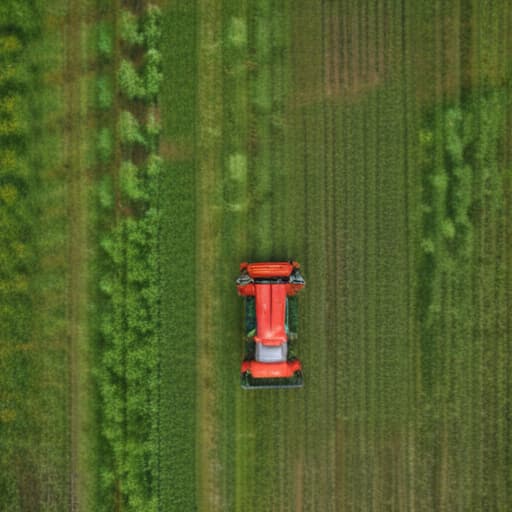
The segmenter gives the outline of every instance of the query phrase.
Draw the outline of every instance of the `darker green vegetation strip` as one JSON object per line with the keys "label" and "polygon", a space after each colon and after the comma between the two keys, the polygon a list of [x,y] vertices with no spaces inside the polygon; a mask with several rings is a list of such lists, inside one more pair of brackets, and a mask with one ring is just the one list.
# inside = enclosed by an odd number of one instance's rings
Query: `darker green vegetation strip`
{"label": "darker green vegetation strip", "polygon": [[160,211],[159,247],[160,329],[159,333],[160,375],[159,430],[159,471],[158,480],[161,510],[196,510],[196,467],[195,460],[196,426],[195,422],[196,408],[196,359],[201,356],[197,351],[195,308],[201,294],[195,290],[195,211],[195,162],[196,68],[196,7],[192,2],[179,1],[164,12],[162,45],[164,81],[160,98],[160,105],[163,128],[161,147],[165,170],[160,179],[159,205]]}

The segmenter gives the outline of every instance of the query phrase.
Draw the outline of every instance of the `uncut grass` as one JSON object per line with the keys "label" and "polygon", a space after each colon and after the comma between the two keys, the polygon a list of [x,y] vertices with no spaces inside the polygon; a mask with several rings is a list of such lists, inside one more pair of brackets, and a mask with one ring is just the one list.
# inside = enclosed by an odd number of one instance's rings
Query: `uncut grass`
{"label": "uncut grass", "polygon": [[[195,314],[197,299],[192,279],[195,274],[195,239],[190,234],[194,231],[196,215],[195,192],[196,185],[194,152],[196,127],[195,70],[197,24],[196,19],[196,7],[185,2],[180,2],[164,11],[162,47],[165,79],[160,97],[163,129],[161,150],[164,157],[167,171],[161,179],[160,192],[161,225],[159,238],[161,302],[159,440],[159,506],[167,510],[195,510],[197,506],[195,453],[196,449],[196,369],[197,347]],[[177,144],[176,156],[166,149],[165,144]]]}

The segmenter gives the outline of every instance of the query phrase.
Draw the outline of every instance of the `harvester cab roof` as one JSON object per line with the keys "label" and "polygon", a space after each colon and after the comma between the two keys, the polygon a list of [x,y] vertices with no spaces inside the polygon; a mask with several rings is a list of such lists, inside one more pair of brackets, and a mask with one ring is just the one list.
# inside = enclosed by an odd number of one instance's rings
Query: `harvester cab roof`
{"label": "harvester cab roof", "polygon": [[246,354],[241,367],[241,383],[243,388],[248,389],[303,387],[303,376],[301,363],[293,354],[290,346],[291,338],[296,339],[297,319],[297,303],[294,296],[304,287],[305,282],[300,272],[300,265],[294,261],[286,262],[270,262],[244,263],[240,265],[241,274],[236,281],[238,293],[246,298]]}

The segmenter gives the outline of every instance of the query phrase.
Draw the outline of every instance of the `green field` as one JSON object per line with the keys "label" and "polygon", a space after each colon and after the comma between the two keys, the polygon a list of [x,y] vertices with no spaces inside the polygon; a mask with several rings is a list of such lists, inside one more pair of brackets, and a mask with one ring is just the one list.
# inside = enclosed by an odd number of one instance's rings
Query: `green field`
{"label": "green field", "polygon": [[[511,511],[512,458],[512,10],[507,2],[472,0],[418,2],[391,0],[257,0],[157,0],[5,0],[0,7],[0,511],[282,512],[309,511]],[[308,285],[299,296],[299,337],[297,349],[306,376],[303,389],[242,391],[238,372],[244,352],[244,305],[234,286],[240,261],[299,260]]]}

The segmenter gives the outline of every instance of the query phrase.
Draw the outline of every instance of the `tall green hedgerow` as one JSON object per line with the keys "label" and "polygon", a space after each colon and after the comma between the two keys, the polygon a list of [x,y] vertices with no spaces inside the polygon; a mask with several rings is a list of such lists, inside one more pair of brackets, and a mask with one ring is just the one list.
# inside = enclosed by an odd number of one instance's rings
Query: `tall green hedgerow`
{"label": "tall green hedgerow", "polygon": [[145,145],[146,141],[141,131],[140,124],[132,113],[128,111],[122,111],[119,118],[119,131],[120,139],[123,144],[131,145],[136,144]]}
{"label": "tall green hedgerow", "polygon": [[163,77],[161,70],[161,54],[155,49],[149,49],[146,54],[145,63],[144,74],[146,89],[148,96],[152,98],[155,98],[159,90]]}
{"label": "tall green hedgerow", "polygon": [[130,11],[125,9],[121,11],[120,22],[120,39],[130,45],[141,45],[144,40],[143,35],[139,30],[139,25],[137,16]]}
{"label": "tall green hedgerow", "polygon": [[139,171],[136,165],[130,161],[125,161],[121,163],[120,174],[120,180],[121,190],[125,198],[132,201],[138,201],[147,197],[139,176]]}
{"label": "tall green hedgerow", "polygon": [[145,98],[146,94],[143,81],[130,61],[123,59],[120,65],[118,73],[119,86],[122,93],[130,100]]}
{"label": "tall green hedgerow", "polygon": [[143,24],[143,35],[146,47],[150,49],[159,47],[161,35],[161,25],[162,13],[159,7],[155,5],[149,5],[147,9]]}

